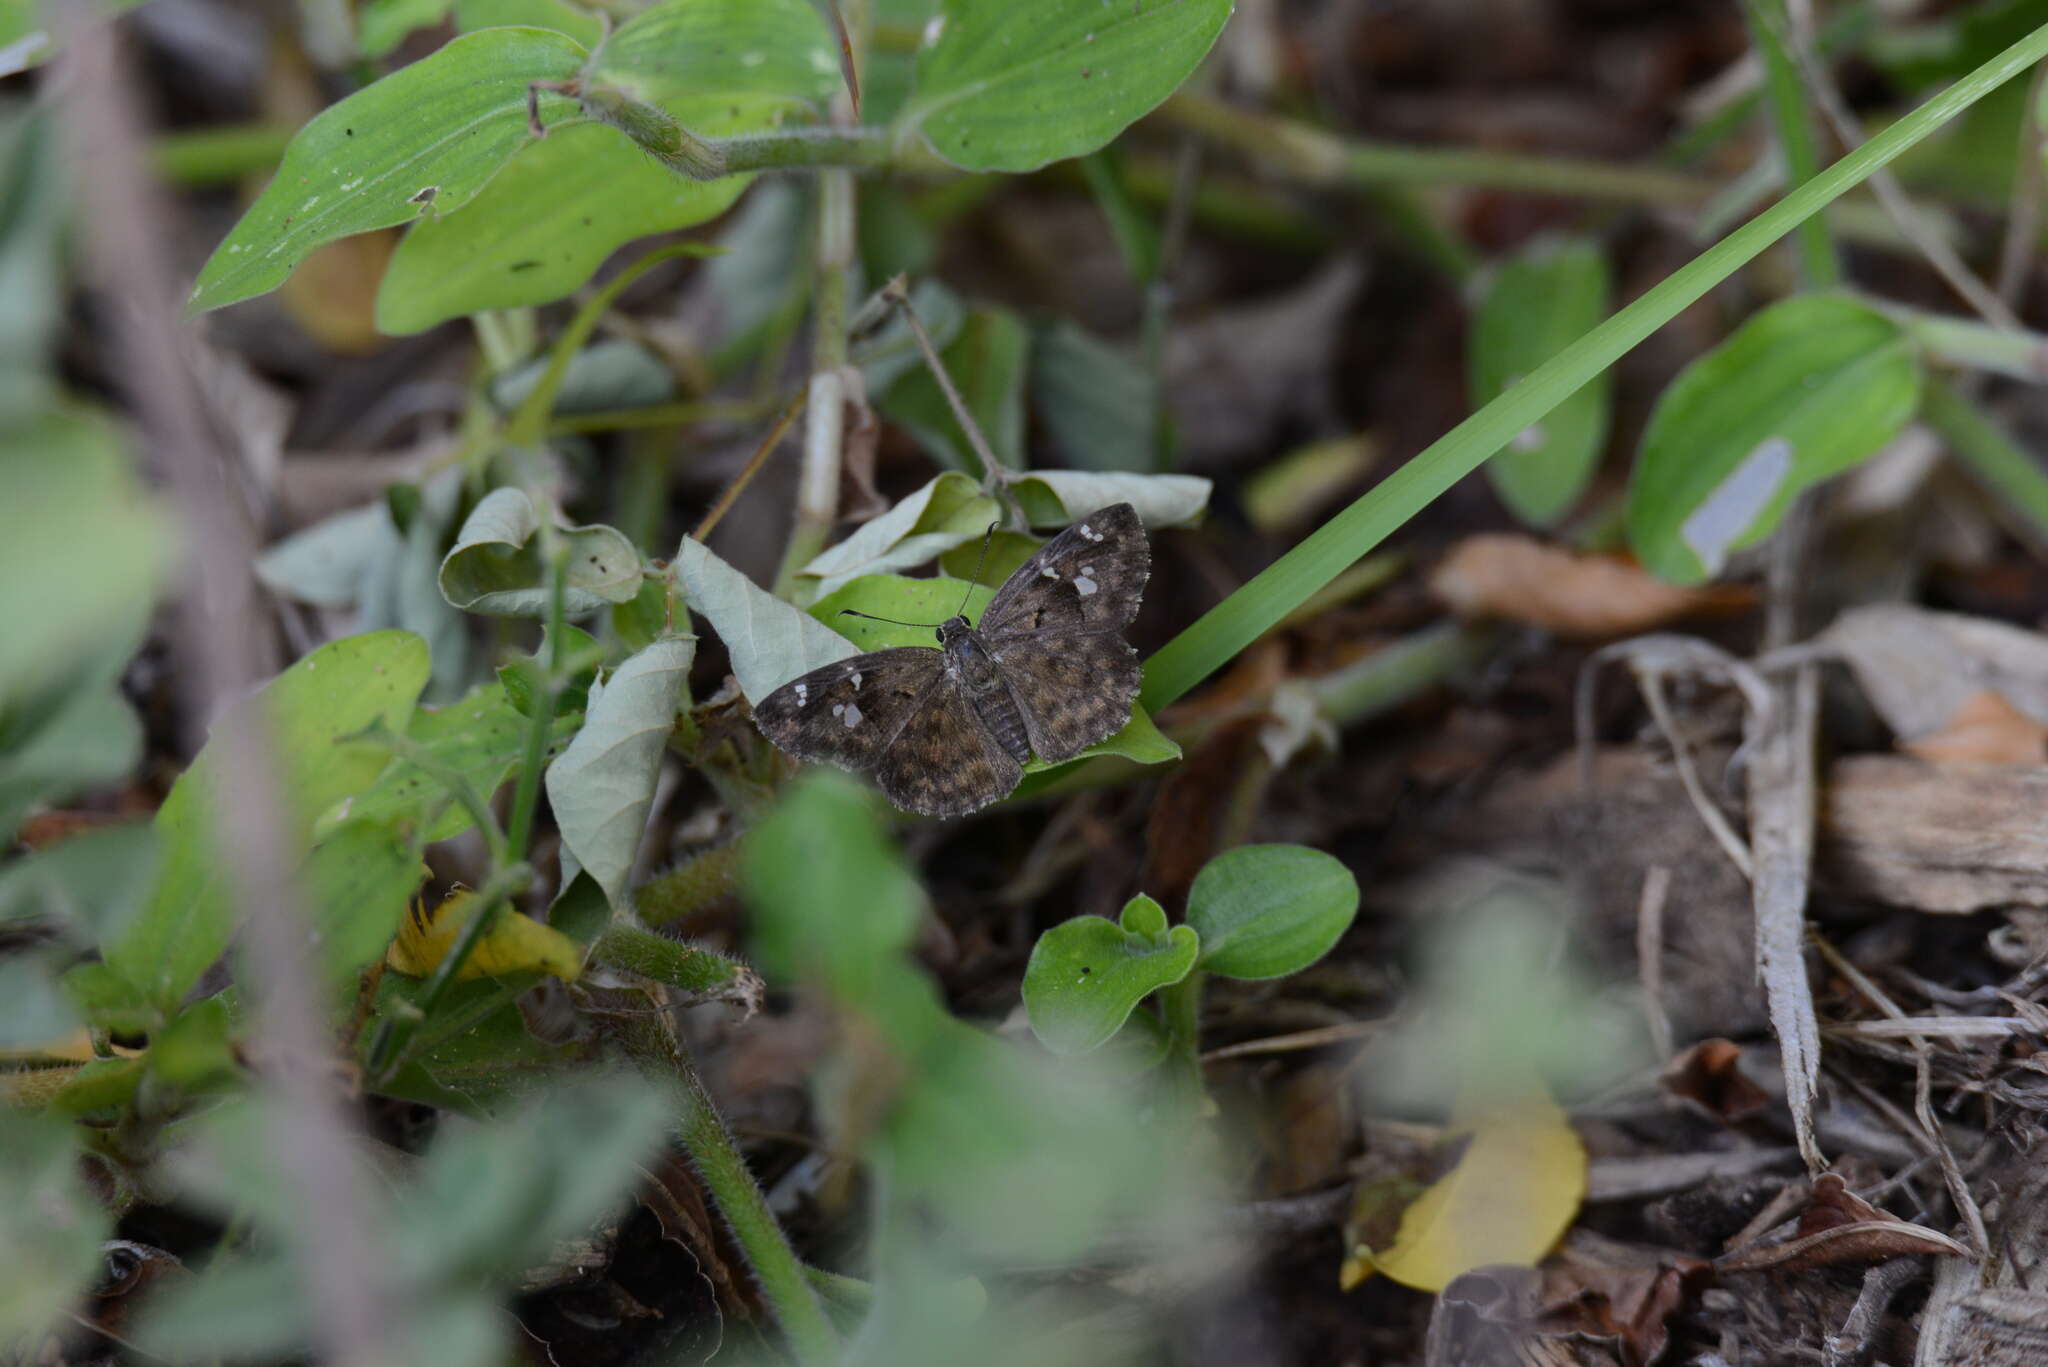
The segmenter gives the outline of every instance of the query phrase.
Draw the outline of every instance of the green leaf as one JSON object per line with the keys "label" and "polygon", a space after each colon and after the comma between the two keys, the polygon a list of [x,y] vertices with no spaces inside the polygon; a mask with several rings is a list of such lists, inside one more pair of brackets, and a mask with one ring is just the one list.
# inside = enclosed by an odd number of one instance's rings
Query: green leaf
{"label": "green leaf", "polygon": [[90,1026],[123,1035],[146,1035],[156,1029],[163,1019],[163,1011],[145,996],[140,989],[102,962],[88,961],[73,966],[63,974],[60,981],[65,997]]}
{"label": "green leaf", "polygon": [[141,1058],[94,1059],[82,1066],[49,1102],[49,1110],[55,1114],[77,1117],[107,1117],[126,1111],[131,1107],[144,1070]]}
{"label": "green leaf", "polygon": [[[1599,245],[1588,240],[1541,240],[1499,269],[1487,284],[1473,320],[1467,379],[1473,407],[1483,406],[1595,326],[1607,313],[1610,287],[1608,266]],[[1526,429],[1488,463],[1487,473],[1497,495],[1520,520],[1538,527],[1551,527],[1573,508],[1596,471],[1606,442],[1611,409],[1612,371],[1604,371],[1537,423]]]}
{"label": "green leaf", "polygon": [[1056,764],[1034,758],[1026,767],[1027,773],[1037,773],[1104,756],[1117,756],[1142,764],[1158,764],[1174,762],[1183,757],[1181,747],[1163,734],[1142,706],[1134,704],[1130,720],[1115,734]]}
{"label": "green leaf", "polygon": [[742,848],[742,882],[755,915],[756,944],[762,970],[780,981],[813,978],[848,1000],[893,1011],[907,1008],[895,994],[908,993],[912,1010],[922,997],[890,974],[915,932],[923,895],[883,838],[876,798],[850,778],[829,769],[809,770],[790,785],[776,809],[748,838]]}
{"label": "green leaf", "polygon": [[[641,343],[624,338],[609,338],[583,347],[570,360],[552,400],[552,413],[565,415],[653,405],[670,400],[675,394],[674,374],[667,364]],[[513,410],[530,398],[551,364],[551,357],[539,356],[493,380],[490,386],[491,399],[501,410]]]}
{"label": "green leaf", "polygon": [[1870,457],[1900,432],[1917,407],[1922,371],[1910,339],[1895,322],[1867,307],[1840,296],[1803,296],[1784,301],[1756,315],[1724,343],[1689,365],[1660,397],[1643,439],[1629,494],[1628,523],[1631,545],[1644,566],[1669,581],[1695,584],[1718,574],[1731,552],[1755,544],[1770,533],[1801,491]]}
{"label": "green leaf", "polygon": [[[1030,335],[1017,315],[1002,309],[981,308],[969,311],[952,341],[940,353],[951,378],[999,464],[1014,470],[1023,468],[1024,380]],[[921,367],[908,372],[885,392],[877,405],[885,415],[907,428],[936,458],[957,470],[979,473],[981,465],[932,373]]]}
{"label": "green leaf", "polygon": [[727,648],[732,669],[746,698],[757,703],[782,684],[820,666],[860,653],[855,645],[800,609],[773,596],[690,537],[683,537],[672,565],[692,609],[709,620]]}
{"label": "green leaf", "polygon": [[1212,482],[1206,478],[1174,474],[1137,474],[1101,471],[1039,470],[1014,480],[1012,486],[1034,527],[1064,526],[1117,502],[1130,502],[1147,529],[1191,524],[1201,516],[1212,492]]}
{"label": "green leaf", "polygon": [[[528,97],[535,82],[565,82],[577,75],[587,59],[584,48],[562,33],[538,28],[495,28],[457,38],[432,54],[387,76],[313,117],[293,139],[273,180],[204,265],[189,302],[194,310],[214,309],[274,289],[309,252],[328,241],[458,209],[479,192],[530,137]],[[575,105],[557,93],[536,91],[543,124],[581,117]]]}
{"label": "green leaf", "polygon": [[[421,1030],[430,1043],[416,1051],[380,1089],[381,1093],[474,1116],[493,1114],[561,1076],[562,1068],[578,1061],[578,1046],[545,1043],[530,1033],[515,1000],[540,980],[536,973],[523,973],[500,979],[485,977],[453,985]],[[388,972],[379,987],[376,1013],[380,1016],[415,1008],[423,982]]]}
{"label": "green leaf", "polygon": [[921,131],[939,155],[967,170],[1028,171],[1099,148],[1171,94],[1194,70],[1220,33],[1232,9],[1231,0],[1041,0],[1026,6],[1007,0],[947,0],[938,39],[918,53],[913,100],[900,121]]}
{"label": "green leaf", "polygon": [[617,907],[625,895],[625,883],[638,851],[653,798],[656,778],[680,707],[695,646],[694,638],[671,638],[657,642],[622,663],[592,702],[582,728],[545,775],[548,798],[566,846]]}
{"label": "green leaf", "polygon": [[523,26],[554,29],[568,35],[586,48],[594,47],[604,36],[605,27],[601,18],[568,0],[456,0],[455,17],[457,29],[466,33],[492,27]]}
{"label": "green leaf", "polygon": [[[559,687],[554,703],[554,716],[583,712],[588,704],[588,694],[606,653],[593,636],[572,624],[564,625],[562,660],[572,673]],[[521,655],[497,671],[505,700],[522,717],[531,719],[540,708],[553,648],[544,629],[540,648],[532,655]],[[640,602],[651,591],[658,597],[662,591],[659,581],[647,578],[632,603],[614,606],[614,613]],[[641,649],[663,634],[657,630],[634,649]]]}
{"label": "green leaf", "polygon": [[0,842],[11,839],[31,810],[38,805],[60,802],[87,788],[120,780],[140,759],[143,739],[141,725],[128,703],[112,688],[91,688],[78,693],[23,740],[0,751]]}
{"label": "green leaf", "polygon": [[[289,804],[282,823],[291,839],[304,840],[325,809],[368,786],[388,762],[388,753],[374,743],[344,740],[377,723],[402,731],[428,677],[429,665],[425,644],[408,632],[386,631],[332,641],[298,661],[240,707],[257,707],[268,726],[266,751],[280,766],[280,790]],[[163,849],[163,873],[149,906],[105,952],[106,962],[163,1005],[175,1004],[226,947],[233,925],[227,878],[211,832],[215,758],[210,744],[173,786],[154,821]]]}
{"label": "green leaf", "polygon": [[452,6],[454,0],[367,0],[358,15],[358,46],[366,57],[381,57],[390,53],[413,31],[439,24],[444,20]]}
{"label": "green leaf", "polygon": [[1181,980],[1193,969],[1200,946],[1199,935],[1187,926],[1167,927],[1164,912],[1153,899],[1140,895],[1125,905],[1120,924],[1098,916],[1075,917],[1043,933],[1033,947],[1022,985],[1023,1000],[1033,1033],[1055,1054],[1072,1055],[1094,1051],[1115,1036],[1140,1001],[1153,991]]}
{"label": "green leaf", "polygon": [[231,1023],[226,1003],[218,996],[201,999],[177,1014],[152,1039],[144,1061],[150,1072],[182,1091],[200,1090],[235,1076],[240,1071],[231,1044]]}
{"label": "green leaf", "polygon": [[1273,978],[1299,971],[1326,954],[1351,924],[1360,896],[1354,876],[1342,863],[1326,853],[1298,845],[1273,844],[1238,847],[1213,858],[1197,876],[1189,892],[1187,922],[1201,936],[1201,969],[1243,980]]}
{"label": "green leaf", "polygon": [[308,903],[320,959],[330,982],[340,986],[352,985],[357,975],[381,958],[398,929],[409,901],[427,873],[407,839],[389,825],[361,815],[329,834],[313,852],[300,879]]}
{"label": "green leaf", "polygon": [[[992,589],[945,577],[916,578],[894,575],[868,575],[854,580],[811,606],[812,614],[866,652],[897,646],[936,647],[936,626],[962,612],[975,622],[994,595]],[[906,626],[839,615],[848,609],[920,625]]]}
{"label": "green leaf", "polygon": [[159,863],[156,833],[147,822],[132,822],[89,830],[33,852],[0,868],[0,922],[42,919],[65,927],[78,944],[95,947],[120,936],[150,893]]}
{"label": "green leaf", "polygon": [[1145,471],[1154,467],[1158,446],[1159,395],[1151,375],[1123,349],[1109,344],[1072,322],[1060,320],[1037,331],[1032,346],[1031,387],[1033,404],[1066,464],[1088,471]]}
{"label": "green leaf", "polygon": [[702,273],[719,308],[722,338],[739,340],[759,331],[788,310],[807,288],[811,272],[810,249],[813,240],[810,197],[804,184],[793,179],[771,179],[755,186],[720,228],[718,242],[724,253],[707,260]]}
{"label": "green leaf", "polygon": [[929,562],[943,552],[981,538],[1001,516],[996,500],[983,494],[978,484],[959,472],[944,472],[882,514],[861,526],[852,535],[817,556],[799,572],[815,582],[811,592],[818,597],[829,595],[856,578],[909,568]]}
{"label": "green leaf", "polygon": [[[452,605],[468,611],[507,616],[545,617],[549,609],[548,574],[540,532],[540,516],[531,497],[522,489],[502,486],[483,498],[467,519],[440,568],[440,591]],[[642,579],[641,557],[626,536],[608,525],[566,526],[557,531],[566,547],[564,609],[570,615],[585,615],[636,596]]]}
{"label": "green leaf", "polygon": [[[437,708],[422,708],[414,713],[405,734],[437,768],[466,780],[477,797],[486,802],[516,771],[523,758],[528,722],[512,705],[502,684],[479,685],[459,701]],[[425,844],[448,839],[472,827],[473,819],[436,774],[430,774],[405,756],[393,756],[369,788],[347,797],[323,815],[314,832],[322,840],[348,820],[376,823]],[[551,746],[558,749],[581,718],[558,719]]]}
{"label": "green leaf", "polygon": [[[861,335],[850,347],[849,360],[860,369],[867,394],[882,395],[907,374],[924,366],[923,350],[902,309],[897,309],[878,327]],[[933,347],[943,355],[959,333],[966,316],[966,308],[954,290],[927,276],[911,287],[910,302]],[[863,210],[867,204],[864,185]]]}
{"label": "green leaf", "polygon": [[[0,107],[0,429],[26,422],[49,405],[53,396],[51,339],[63,300],[63,268],[60,253],[66,202],[50,118],[33,116],[23,105]],[[0,56],[0,76],[7,73],[6,59]]]}
{"label": "green leaf", "polygon": [[17,1109],[0,1107],[0,1188],[17,1195],[0,1204],[0,1264],[9,1270],[0,1280],[0,1350],[10,1352],[22,1344],[40,1345],[45,1334],[71,1324],[69,1309],[79,1303],[101,1270],[101,1243],[111,1235],[111,1219],[86,1185],[72,1125]]}
{"label": "green leaf", "polygon": [[[109,642],[138,640],[150,613],[154,587],[171,551],[170,525],[134,479],[118,433],[109,420],[79,408],[48,412],[0,436],[7,453],[8,497],[0,503],[0,621],[6,624],[5,644],[0,647],[0,734],[8,730],[31,696],[51,690],[70,695],[80,686],[75,674],[82,661],[106,655]],[[109,684],[125,660],[125,653],[103,671]]]}
{"label": "green leaf", "polygon": [[380,499],[334,515],[306,527],[267,548],[255,561],[256,576],[271,590],[309,604],[336,609],[354,606],[362,598],[364,582],[374,568],[398,556],[403,541],[384,499]]}
{"label": "green leaf", "polygon": [[25,1051],[48,1046],[74,1031],[82,1022],[71,1000],[58,988],[57,956],[46,953],[17,953],[0,959],[0,1051]]}

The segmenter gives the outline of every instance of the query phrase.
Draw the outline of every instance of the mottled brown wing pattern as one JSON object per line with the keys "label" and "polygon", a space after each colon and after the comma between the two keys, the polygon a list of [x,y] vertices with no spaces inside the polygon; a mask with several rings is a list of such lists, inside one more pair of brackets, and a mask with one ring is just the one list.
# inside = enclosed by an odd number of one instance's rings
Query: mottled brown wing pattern
{"label": "mottled brown wing pattern", "polygon": [[901,647],[859,655],[823,666],[775,690],[755,708],[756,722],[773,743],[793,756],[865,772],[874,768],[932,690],[942,682],[944,671],[942,652],[931,648]]}
{"label": "mottled brown wing pattern", "polygon": [[932,692],[895,738],[872,773],[884,794],[900,808],[939,818],[958,817],[1006,796],[1022,778],[1022,765],[1000,746],[962,688],[942,685]]}
{"label": "mottled brown wing pattern", "polygon": [[1000,588],[977,625],[977,632],[992,645],[1005,636],[1036,633],[1120,631],[1135,618],[1150,571],[1149,547],[1140,520],[1131,504],[1121,503],[1098,510],[1074,523],[1043,547]]}
{"label": "mottled brown wing pattern", "polygon": [[1052,636],[1014,636],[988,643],[1021,714],[1031,747],[1040,760],[1063,761],[1120,730],[1128,721],[1143,678],[1137,652],[1113,631]]}

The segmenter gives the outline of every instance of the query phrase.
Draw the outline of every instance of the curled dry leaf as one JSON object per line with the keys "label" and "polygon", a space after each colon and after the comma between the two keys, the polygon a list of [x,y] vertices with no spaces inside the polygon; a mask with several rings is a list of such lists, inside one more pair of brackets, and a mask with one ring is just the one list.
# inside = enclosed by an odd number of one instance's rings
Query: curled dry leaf
{"label": "curled dry leaf", "polygon": [[1671,1061],[1659,1079],[1665,1093],[1693,1106],[1724,1124],[1736,1124],[1766,1109],[1771,1096],[1740,1070],[1741,1047],[1726,1039],[1712,1038],[1698,1042]]}
{"label": "curled dry leaf", "polygon": [[1983,689],[1970,695],[1940,729],[1912,740],[1902,740],[1899,747],[1920,759],[1942,765],[2012,765],[2048,763],[2048,726],[2021,711],[1999,693]]}
{"label": "curled dry leaf", "polygon": [[1753,602],[1754,593],[1744,586],[1677,587],[1620,558],[1583,554],[1513,533],[1472,536],[1457,544],[1429,577],[1431,591],[1460,617],[1506,619],[1576,638],[1604,638],[1636,634],[1696,614],[1739,610]]}
{"label": "curled dry leaf", "polygon": [[[482,976],[502,976],[523,972],[541,972],[572,981],[581,973],[583,948],[557,930],[502,906],[456,976],[459,982]],[[410,976],[427,977],[456,942],[473,909],[474,893],[462,889],[444,900],[430,914],[417,902],[406,917],[387,954],[388,967]]]}
{"label": "curled dry leaf", "polygon": [[1877,1209],[1850,1192],[1840,1175],[1828,1172],[1816,1179],[1793,1238],[1777,1243],[1756,1242],[1735,1249],[1715,1262],[1720,1273],[1747,1272],[1779,1267],[1797,1270],[1843,1263],[1875,1263],[1901,1256],[1939,1254],[1969,1258],[1969,1250],[1948,1236]]}

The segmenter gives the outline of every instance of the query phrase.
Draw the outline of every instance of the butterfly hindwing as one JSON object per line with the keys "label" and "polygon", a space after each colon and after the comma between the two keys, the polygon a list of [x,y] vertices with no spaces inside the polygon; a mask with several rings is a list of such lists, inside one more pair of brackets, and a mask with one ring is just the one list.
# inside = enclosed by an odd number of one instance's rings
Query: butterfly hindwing
{"label": "butterfly hindwing", "polygon": [[1115,631],[1041,636],[1012,636],[987,643],[1022,717],[1031,748],[1041,760],[1061,762],[1120,730],[1128,721],[1143,678],[1137,653]]}
{"label": "butterfly hindwing", "polygon": [[1140,520],[1131,504],[1119,503],[1094,512],[1063,531],[1027,561],[999,590],[978,623],[977,631],[993,644],[1004,636],[1050,632],[1118,632],[1135,618],[1150,571],[1149,549]]}
{"label": "butterfly hindwing", "polygon": [[781,749],[801,759],[830,763],[862,772],[876,765],[934,687],[943,682],[943,658],[935,648],[899,647],[855,656],[820,667],[776,689],[754,709],[760,729]]}
{"label": "butterfly hindwing", "polygon": [[956,679],[948,678],[932,691],[890,744],[872,772],[883,793],[900,808],[946,819],[971,812],[1008,794],[1022,778],[1022,765],[999,744]]}

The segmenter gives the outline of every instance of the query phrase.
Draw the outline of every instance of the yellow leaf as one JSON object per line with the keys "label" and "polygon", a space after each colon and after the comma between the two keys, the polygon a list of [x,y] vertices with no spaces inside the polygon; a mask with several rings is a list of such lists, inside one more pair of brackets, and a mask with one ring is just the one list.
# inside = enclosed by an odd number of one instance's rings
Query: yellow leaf
{"label": "yellow leaf", "polygon": [[[558,931],[502,906],[458,973],[457,980],[539,971],[572,981],[579,976],[583,960],[582,947]],[[388,967],[416,978],[430,975],[455,942],[472,911],[474,893],[464,889],[451,895],[429,914],[416,902],[387,954]]]}
{"label": "yellow leaf", "polygon": [[1521,1096],[1460,1107],[1448,1137],[1470,1137],[1455,1166],[1406,1208],[1392,1244],[1383,1253],[1360,1245],[1350,1250],[1339,1277],[1347,1289],[1375,1271],[1416,1289],[1437,1293],[1458,1276],[1477,1267],[1500,1264],[1533,1266],[1553,1247],[1574,1219],[1586,1189],[1587,1155],[1561,1109],[1546,1096]]}

